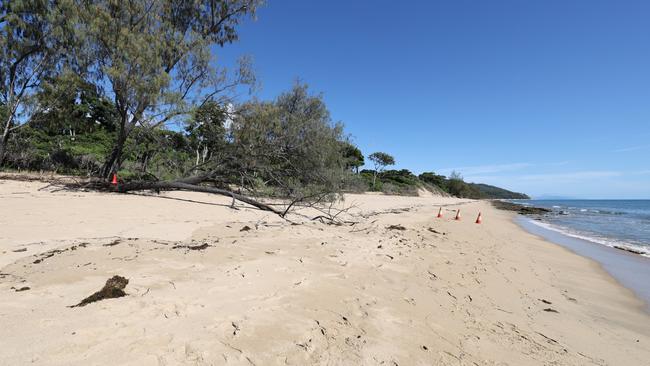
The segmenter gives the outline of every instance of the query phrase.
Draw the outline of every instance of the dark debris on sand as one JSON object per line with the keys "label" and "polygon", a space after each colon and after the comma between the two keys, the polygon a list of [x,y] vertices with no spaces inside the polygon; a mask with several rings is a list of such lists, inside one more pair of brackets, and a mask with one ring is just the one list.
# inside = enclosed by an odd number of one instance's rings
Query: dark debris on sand
{"label": "dark debris on sand", "polygon": [[407,229],[403,226],[398,224],[399,225],[390,225],[385,228],[388,230],[398,230],[403,231]]}
{"label": "dark debris on sand", "polygon": [[101,290],[96,292],[88,297],[84,299],[79,303],[75,305],[70,306],[71,308],[84,306],[94,302],[100,301],[106,299],[123,297],[127,295],[124,291],[124,288],[128,285],[129,280],[124,277],[116,275],[106,281],[106,283]]}
{"label": "dark debris on sand", "polygon": [[180,249],[197,250],[199,251],[207,249],[210,245],[206,243],[204,243],[204,244],[192,246],[193,245],[177,245],[171,248],[174,249]]}

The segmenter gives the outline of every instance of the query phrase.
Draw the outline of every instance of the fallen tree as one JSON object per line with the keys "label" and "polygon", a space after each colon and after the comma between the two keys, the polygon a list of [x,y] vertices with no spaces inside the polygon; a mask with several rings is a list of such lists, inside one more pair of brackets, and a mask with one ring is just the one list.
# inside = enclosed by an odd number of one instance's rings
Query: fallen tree
{"label": "fallen tree", "polygon": [[[221,195],[232,198],[235,209],[235,200],[285,218],[291,212],[307,209],[319,212],[322,219],[330,223],[341,223],[339,210],[334,205],[350,173],[342,153],[345,140],[341,124],[332,121],[321,96],[310,95],[305,84],[296,84],[292,89],[271,102],[252,101],[233,109],[217,105],[194,115],[188,123],[188,138],[170,142],[181,135],[154,135],[161,138],[160,144],[175,143],[180,153],[171,156],[157,150],[155,143],[145,155],[150,157],[159,154],[159,163],[169,166],[136,165],[118,172],[122,179],[115,187],[100,175],[94,179],[64,185],[63,189],[90,189],[122,193],[141,191],[168,191],[181,190]],[[207,152],[194,159],[195,151],[204,151],[207,145]],[[155,130],[142,128],[140,132],[154,134]]]}
{"label": "fallen tree", "polygon": [[264,211],[268,211],[276,214],[284,218],[288,212],[287,210],[283,211],[278,210],[271,206],[249,197],[230,190],[220,188],[201,185],[197,184],[205,180],[205,177],[193,177],[182,180],[170,181],[142,181],[130,182],[118,185],[116,191],[123,193],[134,191],[153,190],[158,191],[181,190],[216,194],[230,197],[235,200],[248,204]]}

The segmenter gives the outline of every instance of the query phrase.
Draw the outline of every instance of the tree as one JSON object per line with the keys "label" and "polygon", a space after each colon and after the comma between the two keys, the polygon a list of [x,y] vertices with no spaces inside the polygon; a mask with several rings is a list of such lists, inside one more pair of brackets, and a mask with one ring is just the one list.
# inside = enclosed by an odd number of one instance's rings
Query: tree
{"label": "tree", "polygon": [[[318,208],[319,204],[332,201],[341,190],[345,175],[350,173],[344,167],[341,145],[344,140],[342,124],[333,122],[321,95],[310,95],[307,85],[296,83],[291,90],[282,94],[273,101],[267,102],[254,100],[242,105],[233,113],[227,116],[232,118],[231,136],[224,140],[219,128],[207,134],[196,126],[190,130],[202,136],[201,143],[211,146],[217,144],[223,153],[209,154],[206,160],[191,170],[191,175],[169,181],[152,180],[127,182],[116,187],[119,192],[152,189],[159,190],[182,189],[226,195],[264,210],[271,211],[284,217],[292,209],[301,205],[307,205],[323,212],[322,220],[337,221],[329,213],[331,209]],[[262,203],[252,198],[259,194],[283,199],[287,206],[281,210],[273,206]],[[202,117],[195,115],[195,119],[212,120],[216,126],[225,119],[219,115],[219,109],[216,105],[214,110],[206,110]]]}
{"label": "tree", "polygon": [[237,73],[233,78],[223,69],[216,69],[212,62],[211,47],[215,45],[223,46],[237,40],[236,26],[247,16],[253,16],[262,0],[163,0],[159,1],[141,0],[124,1],[104,0],[75,0],[80,11],[79,35],[84,57],[94,61],[89,67],[88,74],[97,85],[107,86],[108,93],[114,100],[118,113],[117,132],[112,153],[107,157],[102,174],[106,178],[119,169],[126,139],[135,127],[155,128],[176,121],[191,113],[194,107],[203,105],[239,85],[255,83],[250,68],[250,60],[242,59]]}
{"label": "tree", "polygon": [[117,118],[115,107],[111,101],[101,96],[96,86],[85,81],[77,75],[71,72],[65,72],[55,77],[47,78],[42,81],[41,90],[34,96],[39,105],[48,105],[47,109],[36,112],[30,119],[30,125],[50,135],[60,135],[64,134],[74,136],[81,134],[91,133],[99,129],[104,129],[111,132],[115,130],[115,122]]}
{"label": "tree", "polygon": [[185,129],[188,134],[188,137],[191,148],[195,151],[196,155],[195,166],[204,163],[212,157],[210,156],[219,150],[223,150],[225,144],[226,130],[224,125],[228,115],[225,109],[217,103],[213,101],[209,101],[196,109],[187,124]]}
{"label": "tree", "polygon": [[373,187],[377,186],[376,185],[376,180],[378,173],[384,170],[386,166],[394,165],[395,161],[392,156],[386,153],[382,152],[375,152],[367,157],[373,162],[375,168],[373,178]]}
{"label": "tree", "polygon": [[482,196],[479,190],[475,187],[465,182],[461,174],[456,171],[451,171],[447,184],[448,190],[449,193],[457,197],[466,198],[474,198],[478,199]]}
{"label": "tree", "polygon": [[[39,89],[44,78],[61,70],[64,59],[62,50],[73,31],[68,28],[75,13],[69,1],[25,0],[0,0],[0,99],[0,103],[5,107],[6,111],[0,127],[0,165],[4,158],[10,134],[17,129],[23,127],[34,112],[34,93]],[[40,109],[47,109],[46,105],[40,105]]]}
{"label": "tree", "polygon": [[458,171],[452,171],[449,176],[447,184],[448,189],[449,193],[453,195],[458,197],[462,197],[466,196],[467,192],[467,188],[462,176]]}
{"label": "tree", "polygon": [[294,197],[307,196],[315,192],[334,192],[340,189],[341,175],[344,171],[340,147],[343,128],[340,123],[333,123],[328,110],[320,95],[310,95],[306,84],[296,83],[290,91],[282,94],[273,102],[263,102],[253,101],[245,104],[241,107],[233,121],[233,155],[237,161],[236,171],[246,179],[256,178],[273,187],[286,197]]}
{"label": "tree", "polygon": [[359,148],[347,141],[342,142],[342,152],[345,165],[347,169],[354,169],[357,174],[359,173],[359,167],[363,166],[365,162],[364,156]]}

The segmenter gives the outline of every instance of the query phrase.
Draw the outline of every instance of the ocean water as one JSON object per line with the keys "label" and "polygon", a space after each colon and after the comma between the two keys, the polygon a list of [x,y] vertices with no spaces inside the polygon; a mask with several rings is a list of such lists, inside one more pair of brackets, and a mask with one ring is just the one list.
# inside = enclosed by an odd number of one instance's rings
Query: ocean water
{"label": "ocean water", "polygon": [[558,232],[568,236],[611,247],[625,247],[642,252],[644,256],[650,257],[650,200],[514,200],[510,202],[551,209],[553,213],[543,216],[541,220],[532,220],[531,222],[546,229]]}

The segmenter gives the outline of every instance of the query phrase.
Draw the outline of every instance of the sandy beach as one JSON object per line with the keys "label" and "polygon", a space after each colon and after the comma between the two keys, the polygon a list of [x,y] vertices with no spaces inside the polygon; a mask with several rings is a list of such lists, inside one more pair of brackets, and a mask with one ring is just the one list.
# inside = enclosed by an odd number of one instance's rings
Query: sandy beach
{"label": "sandy beach", "polygon": [[[513,222],[513,213],[494,209],[488,202],[442,197],[405,197],[374,195],[346,195],[342,205],[353,208],[346,213],[347,225],[336,226],[310,219],[314,214],[306,211],[287,220],[240,204],[232,210],[229,198],[198,193],[172,192],[157,196],[107,194],[60,190],[43,182],[0,181],[0,365],[540,365],[650,365],[650,318],[640,300],[610,277],[598,264],[526,232]],[[99,289],[115,274],[128,278],[127,296],[70,308]],[[462,221],[452,220],[455,209],[461,208]],[[483,215],[483,224],[473,223],[479,210]],[[434,218],[442,205],[444,218]]]}

